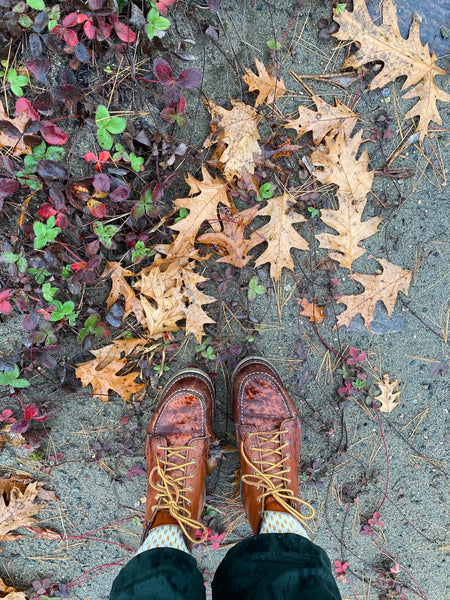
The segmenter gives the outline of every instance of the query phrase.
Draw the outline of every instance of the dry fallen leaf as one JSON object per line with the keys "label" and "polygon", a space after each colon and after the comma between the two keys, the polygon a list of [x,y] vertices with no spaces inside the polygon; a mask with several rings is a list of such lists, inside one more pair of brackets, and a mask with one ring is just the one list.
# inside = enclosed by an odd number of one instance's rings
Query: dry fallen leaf
{"label": "dry fallen leaf", "polygon": [[3,600],[26,600],[26,596],[24,592],[19,592],[14,588],[6,585],[0,577],[0,598]]}
{"label": "dry fallen leaf", "polygon": [[309,302],[306,298],[300,298],[299,303],[303,309],[303,313],[302,311],[299,315],[308,317],[311,322],[319,323],[323,322],[324,318],[324,306],[320,306],[313,302]]}
{"label": "dry fallen leaf", "polygon": [[185,300],[184,305],[182,309],[186,318],[186,334],[193,333],[198,343],[200,343],[204,332],[203,327],[207,324],[216,322],[208,316],[203,309],[203,305],[215,302],[215,298],[207,295],[198,289],[197,285],[205,282],[207,278],[199,275],[191,269],[185,268],[182,270],[183,278],[183,296]]}
{"label": "dry fallen leaf", "polygon": [[270,276],[276,280],[280,279],[283,267],[293,270],[294,264],[290,252],[291,248],[295,248],[303,250],[307,250],[309,245],[294,228],[293,224],[307,221],[304,217],[293,210],[294,199],[285,191],[282,196],[271,198],[267,200],[267,206],[258,211],[257,216],[270,216],[270,221],[254,233],[252,237],[257,235],[261,236],[268,242],[268,246],[261,256],[256,260],[255,265],[257,267],[270,261]]}
{"label": "dry fallen leaf", "polygon": [[262,117],[258,115],[254,108],[238,100],[231,100],[233,107],[230,111],[210,101],[207,105],[212,115],[211,132],[204,142],[204,147],[209,147],[218,143],[218,154],[214,159],[222,168],[225,179],[230,182],[243,176],[244,170],[253,175],[255,162],[262,154],[258,141],[260,137],[257,128],[257,124]]}
{"label": "dry fallen leaf", "polygon": [[398,294],[401,290],[407,297],[412,275],[412,271],[407,270],[397,266],[384,259],[376,259],[381,265],[384,272],[380,275],[368,275],[357,273],[353,273],[353,278],[363,285],[365,289],[363,293],[355,295],[343,296],[337,301],[346,305],[346,309],[337,316],[337,327],[349,325],[354,316],[360,313],[363,318],[365,327],[369,329],[374,317],[374,313],[377,302],[381,301],[385,304],[389,318],[392,315]]}
{"label": "dry fallen leaf", "polygon": [[184,218],[170,227],[179,233],[172,245],[170,254],[173,256],[178,256],[186,253],[186,249],[193,248],[195,243],[195,237],[202,224],[207,220],[215,231],[220,231],[220,225],[218,221],[218,205],[231,206],[227,193],[228,186],[223,180],[218,177],[212,177],[204,166],[202,168],[203,181],[196,180],[190,173],[186,177],[186,181],[190,187],[190,196],[186,198],[181,198],[174,201],[175,206],[188,209],[190,213]]}
{"label": "dry fallen leaf", "polygon": [[249,87],[249,91],[259,90],[258,96],[255,102],[255,107],[257,107],[265,101],[269,104],[285,94],[286,90],[285,84],[281,78],[279,79],[268,73],[263,63],[256,58],[254,58],[258,72],[258,76],[246,67],[246,74],[242,77]]}
{"label": "dry fallen leaf", "polygon": [[400,391],[394,391],[397,387],[398,389],[399,381],[390,382],[389,375],[385,374],[382,381],[377,384],[381,391],[381,395],[376,396],[375,400],[381,403],[379,410],[383,412],[391,413],[394,409],[394,408],[400,404]]}
{"label": "dry fallen leaf", "polygon": [[222,459],[224,459],[226,454],[236,452],[236,448],[234,448],[228,445],[222,440],[213,436],[213,440],[211,442],[207,462],[207,471],[210,476],[214,468],[219,469],[220,463]]}
{"label": "dry fallen leaf", "polygon": [[358,119],[358,115],[342,103],[339,99],[335,98],[336,106],[334,107],[328,104],[318,95],[310,96],[317,108],[317,112],[311,110],[303,106],[298,107],[299,118],[294,120],[290,120],[283,126],[288,129],[295,129],[297,132],[297,138],[311,130],[313,137],[313,141],[317,146],[325,136],[331,132],[334,137],[341,129],[344,133],[347,140],[350,136]]}
{"label": "dry fallen leaf", "polygon": [[25,143],[23,139],[23,135],[25,127],[29,120],[28,114],[28,110],[23,111],[19,116],[13,119],[10,119],[5,112],[1,100],[0,103],[0,149],[4,147],[11,148],[10,153],[14,156],[32,153],[32,148]]}
{"label": "dry fallen leaf", "polygon": [[353,0],[353,13],[346,10],[333,17],[341,27],[333,36],[341,40],[359,41],[360,49],[345,61],[343,68],[358,68],[370,62],[379,61],[384,63],[384,68],[374,77],[368,89],[382,88],[397,78],[407,75],[401,91],[411,88],[402,97],[407,99],[419,96],[418,102],[405,114],[404,119],[419,117],[418,129],[421,141],[427,133],[430,121],[443,124],[436,105],[437,100],[449,103],[450,95],[438,87],[433,80],[436,75],[445,75],[446,71],[436,65],[437,58],[434,52],[430,55],[427,44],[423,46],[420,39],[418,19],[413,19],[407,40],[403,38],[399,31],[395,4],[393,0],[384,0],[382,4],[383,8],[383,24],[377,25],[373,22],[367,9],[365,0]]}
{"label": "dry fallen leaf", "polygon": [[221,214],[222,231],[218,232],[201,234],[196,240],[204,244],[215,245],[218,247],[218,252],[223,256],[215,262],[225,262],[240,268],[244,267],[252,257],[247,253],[254,247],[264,241],[264,238],[254,236],[248,239],[244,238],[244,234],[248,225],[254,218],[258,211],[258,207],[252,207],[243,211],[227,215],[224,210]]}
{"label": "dry fallen leaf", "polygon": [[311,154],[311,159],[314,165],[323,169],[314,171],[315,177],[324,184],[334,184],[338,186],[336,195],[340,206],[337,210],[321,209],[321,220],[327,225],[337,231],[338,235],[326,232],[316,235],[321,247],[337,251],[331,252],[329,256],[343,267],[351,270],[352,263],[367,251],[359,245],[363,240],[375,234],[382,217],[374,217],[362,222],[362,216],[367,200],[366,195],[371,189],[374,175],[372,171],[368,171],[369,154],[365,151],[357,158],[358,149],[361,143],[362,131],[346,141],[343,131],[335,138],[329,136],[325,139],[326,145],[326,150],[317,150]]}
{"label": "dry fallen leaf", "polygon": [[16,485],[10,486],[7,478],[0,478],[0,540],[13,540],[20,539],[20,535],[13,534],[9,533],[23,526],[32,526],[37,522],[33,517],[46,506],[42,504],[34,504],[34,501],[38,495],[40,486],[38,482],[33,482],[26,485],[26,487]]}
{"label": "dry fallen leaf", "polygon": [[143,310],[139,301],[130,285],[126,282],[125,277],[130,277],[135,276],[133,272],[122,267],[120,263],[116,262],[107,262],[102,275],[103,278],[110,276],[112,285],[110,293],[107,300],[107,311],[122,295],[125,301],[123,320],[132,312],[140,324],[144,318]]}
{"label": "dry fallen leaf", "polygon": [[116,375],[127,365],[127,358],[120,359],[115,358],[106,366],[99,370],[98,367],[100,360],[96,357],[90,361],[77,365],[76,371],[76,375],[81,381],[83,386],[92,385],[93,391],[93,397],[98,397],[104,402],[108,402],[108,391],[111,390],[128,402],[132,394],[141,391],[145,386],[145,384],[139,384],[134,381],[138,373],[134,372],[121,376]]}

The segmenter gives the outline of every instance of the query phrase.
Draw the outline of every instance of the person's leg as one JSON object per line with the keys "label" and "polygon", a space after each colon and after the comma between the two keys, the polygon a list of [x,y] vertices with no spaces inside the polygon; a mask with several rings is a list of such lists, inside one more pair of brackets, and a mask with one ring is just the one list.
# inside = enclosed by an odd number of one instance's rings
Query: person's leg
{"label": "person's leg", "polygon": [[203,576],[198,570],[196,561],[190,553],[167,547],[147,550],[136,555],[120,572],[114,581],[109,598],[111,600],[205,600],[205,590]]}
{"label": "person's leg", "polygon": [[[146,445],[148,482],[145,521],[141,544],[137,554],[121,571],[113,583],[110,600],[201,600],[206,597],[203,578],[190,551],[194,543],[201,543],[208,531],[200,519],[203,507],[206,464],[212,431],[212,405],[214,393],[212,382],[206,374],[196,369],[189,369],[181,372],[171,379],[162,392],[158,405],[148,427]],[[195,537],[198,529],[203,535]]]}
{"label": "person's leg", "polygon": [[274,367],[266,359],[251,357],[239,363],[232,377],[232,403],[241,463],[243,502],[254,536],[243,541],[230,550],[217,570],[212,585],[214,600],[224,600],[230,598],[237,600],[339,600],[341,597],[331,571],[331,565],[325,551],[308,540],[308,523],[314,516],[314,508],[299,498],[298,473],[301,427],[296,407],[283,385]]}

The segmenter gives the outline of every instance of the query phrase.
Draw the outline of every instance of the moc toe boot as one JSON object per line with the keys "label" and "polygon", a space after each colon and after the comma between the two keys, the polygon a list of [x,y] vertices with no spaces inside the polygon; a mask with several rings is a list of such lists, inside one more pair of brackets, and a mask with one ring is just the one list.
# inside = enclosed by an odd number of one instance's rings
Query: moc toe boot
{"label": "moc toe boot", "polygon": [[301,425],[295,405],[285,389],[277,372],[270,362],[260,357],[249,357],[239,363],[232,376],[232,406],[237,438],[238,448],[240,452],[242,493],[245,510],[254,535],[259,532],[264,511],[269,510],[289,513],[300,521],[306,528],[310,529],[305,521],[314,518],[314,509],[307,503],[299,498],[298,467],[300,452]]}
{"label": "moc toe boot", "polygon": [[196,539],[195,532],[199,529],[205,536],[207,532],[205,525],[199,522],[204,504],[206,464],[212,432],[212,419],[214,392],[213,383],[207,374],[197,369],[186,369],[173,377],[167,384],[161,393],[157,407],[148,426],[146,442],[147,475],[148,479],[146,512],[142,542],[153,527],[168,524],[180,525],[190,549],[194,543],[202,542],[204,536]]}

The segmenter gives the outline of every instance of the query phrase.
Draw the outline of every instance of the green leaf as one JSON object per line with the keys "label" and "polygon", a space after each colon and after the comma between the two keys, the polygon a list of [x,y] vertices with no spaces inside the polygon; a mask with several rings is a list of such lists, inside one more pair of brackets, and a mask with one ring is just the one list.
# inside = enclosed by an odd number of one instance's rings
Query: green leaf
{"label": "green leaf", "polygon": [[112,117],[106,121],[103,127],[113,134],[118,134],[124,131],[126,124],[126,120],[121,117]]}
{"label": "green leaf", "polygon": [[11,84],[11,91],[18,97],[22,97],[23,95],[23,91],[21,87],[15,84]]}
{"label": "green leaf", "polygon": [[85,327],[87,328],[91,328],[95,327],[98,321],[98,316],[96,315],[91,315],[85,322]]}
{"label": "green leaf", "polygon": [[24,76],[17,76],[15,83],[20,86],[23,87],[29,84],[29,80],[28,77]]}
{"label": "green leaf", "polygon": [[170,26],[170,21],[167,19],[163,17],[159,16],[154,23],[155,26],[158,31],[162,31],[168,29]]}
{"label": "green leaf", "polygon": [[33,225],[33,230],[36,236],[43,237],[41,236],[45,235],[46,230],[46,226],[43,223],[39,222],[35,222]]}
{"label": "green leaf", "polygon": [[96,123],[98,127],[104,127],[104,124],[106,120],[110,118],[110,115],[108,110],[105,106],[101,105],[100,104],[97,108],[96,113]]}
{"label": "green leaf", "polygon": [[105,130],[107,129],[99,128],[97,131],[97,135],[98,141],[101,147],[107,150],[111,150],[113,143],[113,139],[110,134]]}
{"label": "green leaf", "polygon": [[39,145],[35,146],[32,151],[32,155],[26,155],[24,162],[26,166],[27,160],[27,158],[31,158],[30,157],[34,158],[38,160],[43,159],[46,153],[46,145],[44,141],[42,141]]}
{"label": "green leaf", "polygon": [[64,158],[65,154],[65,149],[61,147],[55,146],[52,146],[48,147],[45,153],[45,157],[50,160],[54,161],[58,161]]}
{"label": "green leaf", "polygon": [[18,379],[17,379],[13,382],[10,384],[15,388],[24,388],[29,386],[30,385],[29,381],[28,381],[24,379],[20,378]]}
{"label": "green leaf", "polygon": [[19,257],[16,264],[18,271],[22,273],[26,272],[27,264],[27,262],[25,258],[23,257]]}
{"label": "green leaf", "polygon": [[19,23],[22,27],[27,28],[27,29],[33,25],[33,21],[29,16],[25,14],[21,14],[18,19]]}
{"label": "green leaf", "polygon": [[27,4],[33,9],[39,11],[44,11],[46,7],[44,1],[42,0],[26,0]]}
{"label": "green leaf", "polygon": [[157,8],[152,7],[149,11],[147,17],[148,22],[153,24],[159,17],[159,13],[157,9]]}
{"label": "green leaf", "polygon": [[19,259],[19,255],[15,254],[11,252],[7,252],[2,255],[2,257],[3,261],[7,263],[16,263]]}
{"label": "green leaf", "polygon": [[153,24],[152,23],[148,23],[146,27],[147,37],[148,35],[149,40],[152,40],[155,36],[157,31]]}

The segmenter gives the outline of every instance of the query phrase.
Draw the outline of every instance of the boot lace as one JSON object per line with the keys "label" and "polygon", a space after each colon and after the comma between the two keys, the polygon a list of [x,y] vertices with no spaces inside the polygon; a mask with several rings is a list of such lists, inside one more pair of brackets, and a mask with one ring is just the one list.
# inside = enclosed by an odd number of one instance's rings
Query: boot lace
{"label": "boot lace", "polygon": [[[289,455],[283,456],[283,451],[288,445],[288,441],[282,442],[280,436],[288,431],[278,429],[273,431],[248,433],[248,437],[254,436],[258,446],[252,444],[250,448],[259,452],[259,458],[250,459],[245,452],[244,442],[241,443],[241,454],[245,462],[252,470],[254,474],[244,474],[241,482],[263,489],[257,499],[259,503],[271,495],[281,506],[311,532],[313,532],[306,522],[314,518],[315,510],[309,503],[295,496],[293,491],[286,486],[290,484],[290,480],[287,474],[290,470],[286,465]],[[290,503],[293,502],[297,503],[303,507],[298,512]],[[275,462],[266,459],[275,455],[279,457]],[[304,507],[307,511],[306,515],[301,511]]]}
{"label": "boot lace", "polygon": [[[159,502],[151,509],[155,511],[167,509],[172,517],[176,519],[184,534],[192,544],[198,544],[205,540],[208,534],[207,527],[202,523],[193,519],[187,506],[192,502],[184,495],[192,490],[192,486],[188,486],[186,480],[192,476],[187,474],[174,478],[174,472],[179,470],[185,473],[185,469],[196,462],[195,458],[187,462],[187,453],[193,447],[183,446],[158,446],[158,450],[165,450],[166,458],[156,455],[157,464],[149,474],[149,485],[158,492],[154,498]],[[189,528],[200,530],[201,534],[200,538],[195,538],[190,535]]]}

